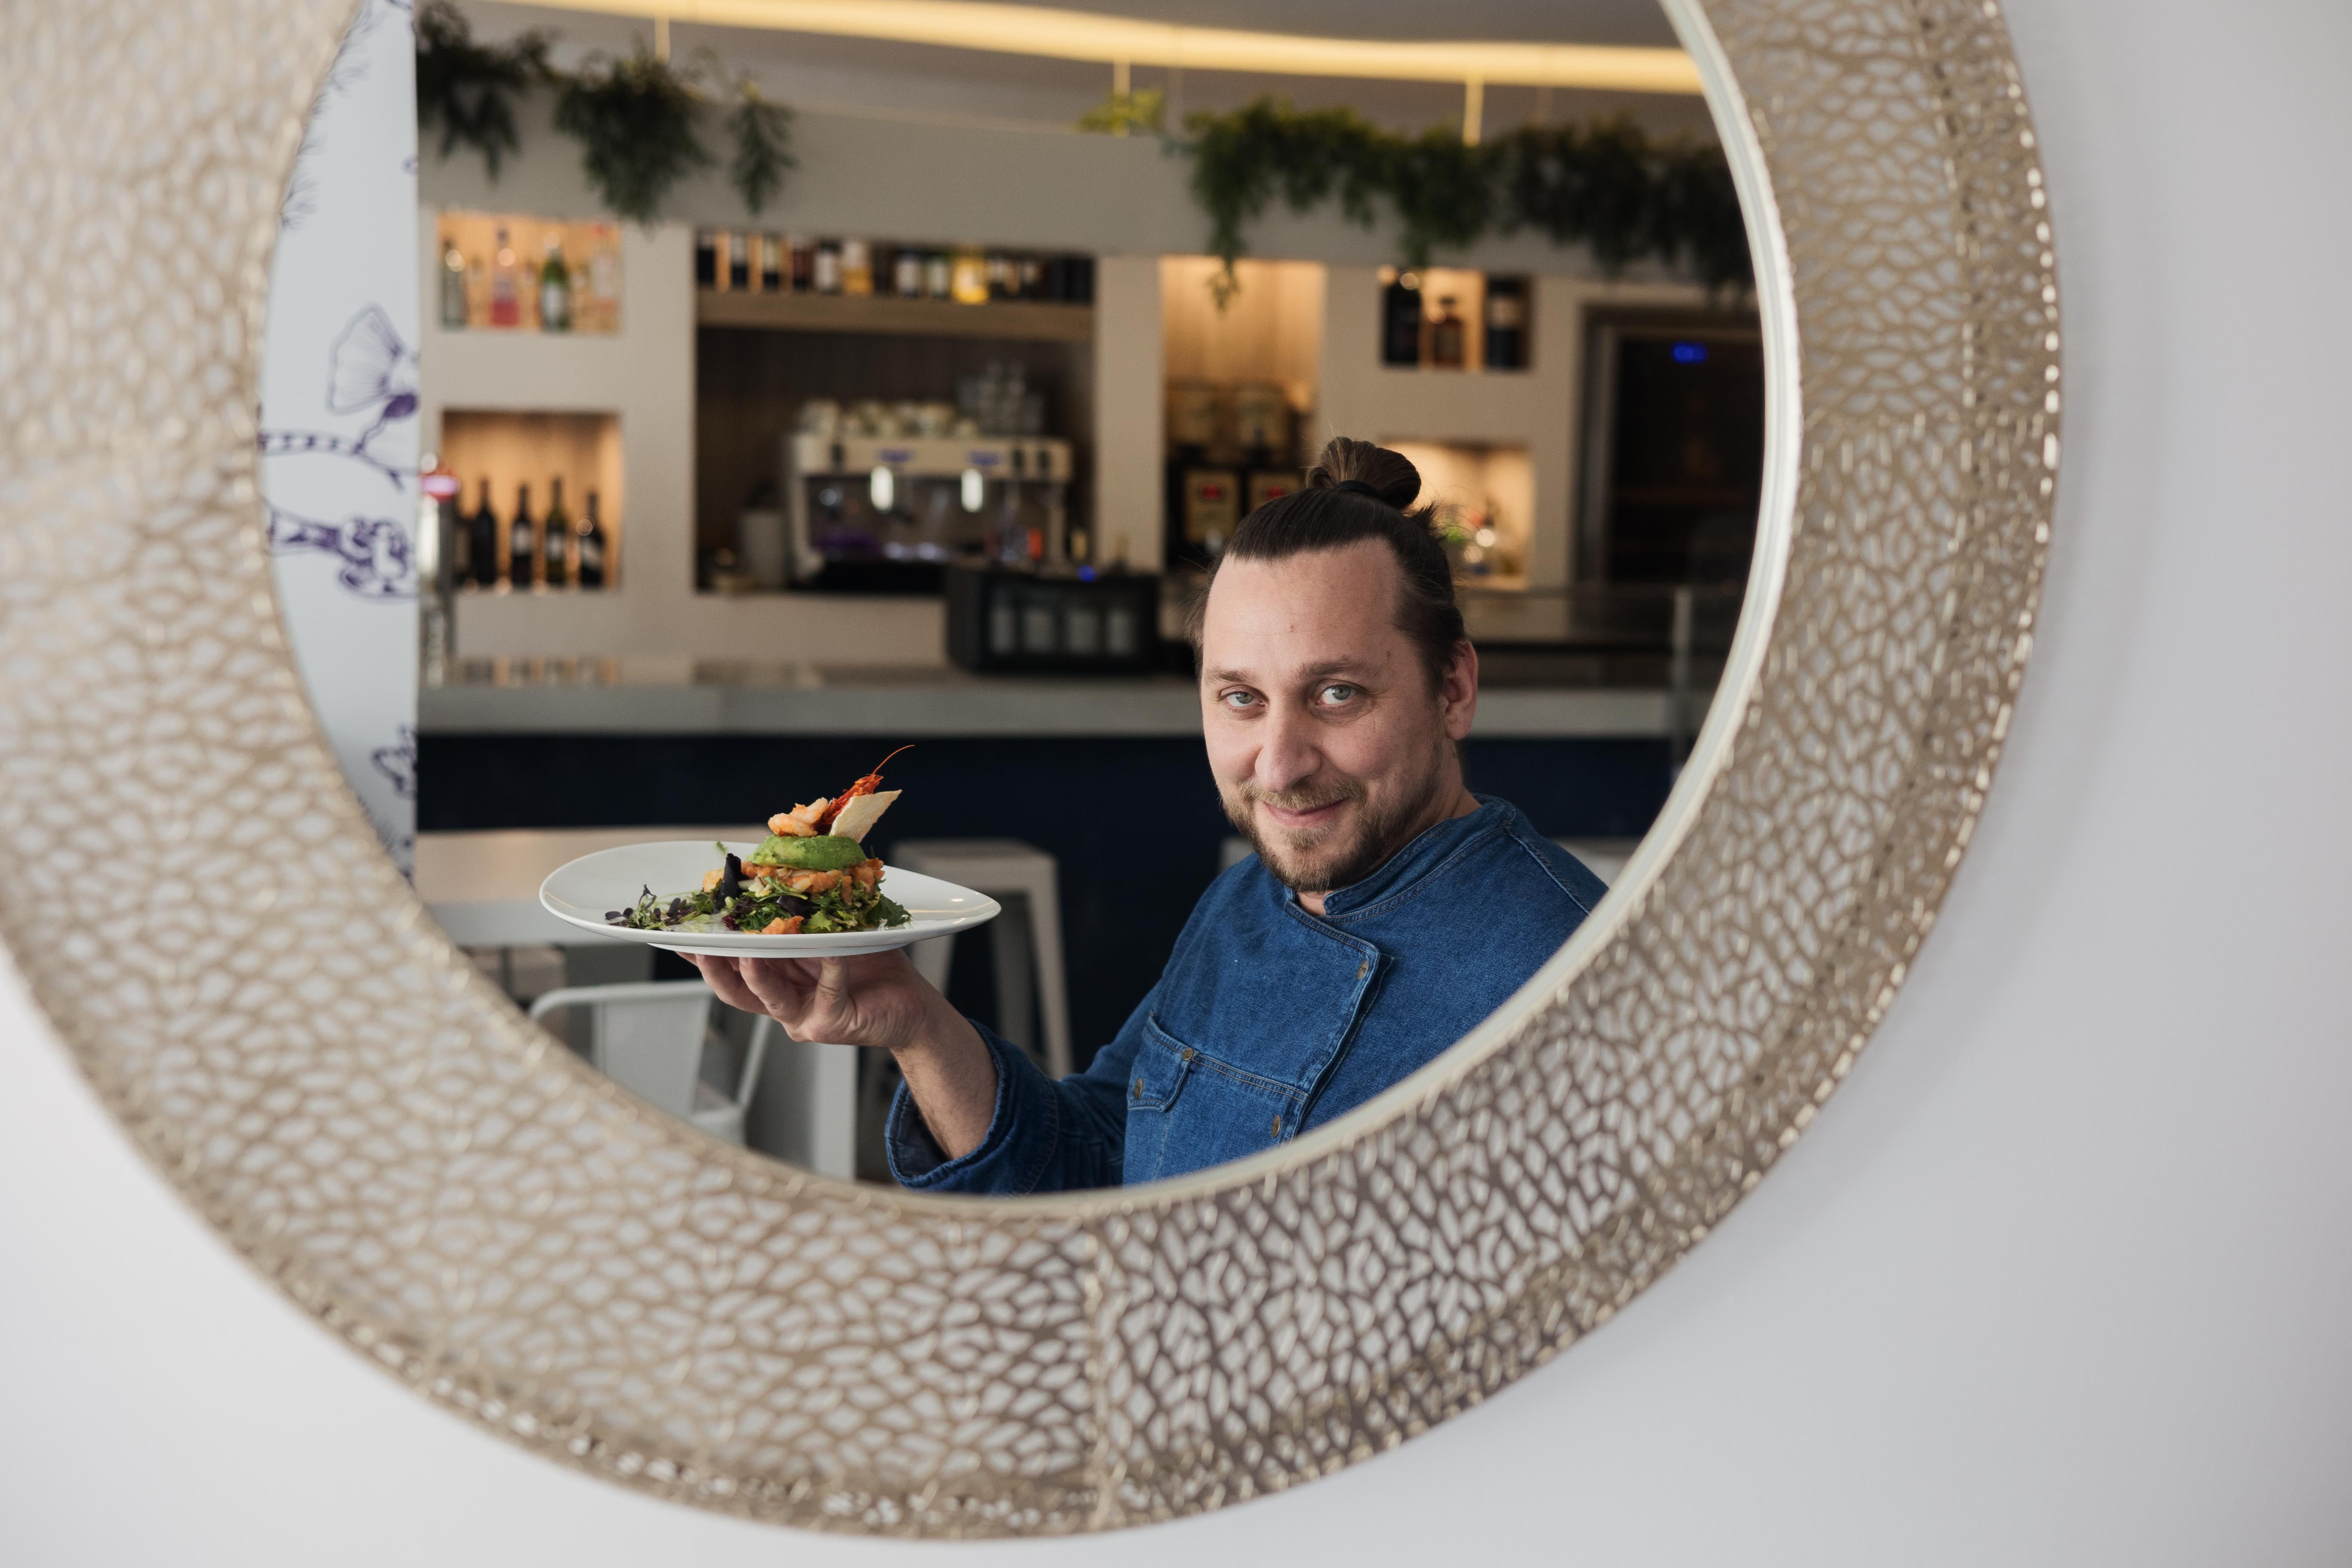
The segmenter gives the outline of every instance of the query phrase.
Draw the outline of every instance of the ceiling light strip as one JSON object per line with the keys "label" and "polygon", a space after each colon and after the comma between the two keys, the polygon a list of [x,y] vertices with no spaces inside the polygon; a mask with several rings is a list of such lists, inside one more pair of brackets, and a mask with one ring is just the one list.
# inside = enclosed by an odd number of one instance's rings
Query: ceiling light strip
{"label": "ceiling light strip", "polygon": [[850,37],[1101,63],[1285,75],[1496,84],[1698,95],[1701,80],[1690,56],[1676,48],[1475,41],[1379,41],[1187,26],[1038,6],[979,3],[975,0],[520,0],[550,8],[731,26]]}

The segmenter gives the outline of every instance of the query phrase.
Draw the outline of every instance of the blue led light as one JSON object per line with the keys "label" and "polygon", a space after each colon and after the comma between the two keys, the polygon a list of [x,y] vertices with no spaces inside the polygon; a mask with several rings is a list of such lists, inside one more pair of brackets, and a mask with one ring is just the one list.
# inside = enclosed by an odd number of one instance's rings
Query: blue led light
{"label": "blue led light", "polygon": [[1692,342],[1677,342],[1672,345],[1671,353],[1675,363],[1685,364],[1705,363],[1708,357],[1707,348],[1702,343]]}
{"label": "blue led light", "polygon": [[1077,572],[1078,578],[1083,582],[1092,583],[1096,576],[1095,569],[1090,565],[1080,565]]}

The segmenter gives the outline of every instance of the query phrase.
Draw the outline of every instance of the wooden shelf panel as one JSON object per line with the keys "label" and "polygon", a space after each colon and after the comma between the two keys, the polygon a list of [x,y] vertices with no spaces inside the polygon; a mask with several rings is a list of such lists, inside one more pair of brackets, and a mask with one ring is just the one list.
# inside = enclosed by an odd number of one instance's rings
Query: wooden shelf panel
{"label": "wooden shelf panel", "polygon": [[944,300],[877,296],[760,293],[697,289],[696,316],[698,325],[777,330],[1082,342],[1094,337],[1096,311],[1091,305],[1010,300],[972,306]]}

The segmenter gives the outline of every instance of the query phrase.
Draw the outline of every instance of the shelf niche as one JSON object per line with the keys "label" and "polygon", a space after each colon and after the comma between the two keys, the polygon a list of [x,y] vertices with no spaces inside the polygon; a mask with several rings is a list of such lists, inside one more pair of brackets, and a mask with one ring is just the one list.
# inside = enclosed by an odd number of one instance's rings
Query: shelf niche
{"label": "shelf niche", "polygon": [[491,410],[450,407],[443,409],[439,456],[444,466],[458,478],[461,487],[457,507],[460,527],[478,509],[482,482],[489,481],[493,511],[500,521],[497,547],[501,574],[507,570],[509,537],[519,486],[531,487],[533,516],[543,523],[554,479],[565,481],[565,507],[576,526],[585,517],[590,492],[597,495],[600,519],[606,535],[606,593],[620,587],[624,476],[619,417],[613,413]]}

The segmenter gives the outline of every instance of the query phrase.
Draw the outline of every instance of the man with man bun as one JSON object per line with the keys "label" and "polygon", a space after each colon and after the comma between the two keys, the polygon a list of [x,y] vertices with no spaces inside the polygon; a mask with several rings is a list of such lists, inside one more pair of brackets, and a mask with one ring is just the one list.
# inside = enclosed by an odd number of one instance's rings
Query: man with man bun
{"label": "man with man bun", "polygon": [[1431,1061],[1502,1003],[1563,944],[1604,892],[1601,881],[1507,802],[1468,791],[1458,753],[1477,706],[1478,661],[1454,599],[1450,564],[1423,512],[1411,510],[1421,479],[1407,458],[1363,441],[1329,442],[1300,490],[1268,502],[1243,520],[1192,616],[1207,758],[1227,815],[1256,851],[1219,877],[1198,903],[1157,984],[1086,1071],[1053,1080],[1021,1050],[957,1013],[899,952],[825,962],[697,957],[708,983],[730,1005],[774,1016],[793,1037],[891,1049],[905,1078],[887,1121],[887,1154],[896,1179],[913,1190],[1009,1194],[1119,1185],[1181,1175],[1272,1148],[1364,1103]]}

